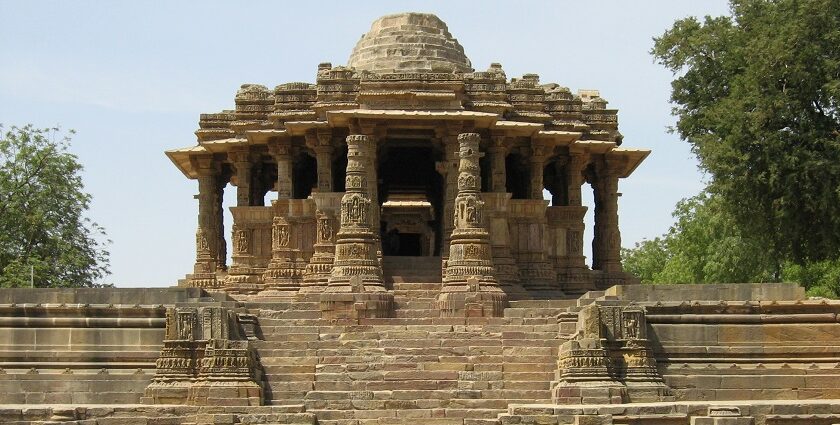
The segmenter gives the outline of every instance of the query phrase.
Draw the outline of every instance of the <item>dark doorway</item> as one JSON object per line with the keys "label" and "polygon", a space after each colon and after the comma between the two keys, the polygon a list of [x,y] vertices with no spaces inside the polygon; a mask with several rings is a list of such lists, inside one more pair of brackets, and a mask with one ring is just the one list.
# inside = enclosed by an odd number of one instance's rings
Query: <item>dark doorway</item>
{"label": "dark doorway", "polygon": [[388,139],[383,145],[378,157],[379,201],[382,208],[383,232],[398,230],[399,248],[386,255],[413,256],[439,256],[439,240],[441,233],[441,216],[443,200],[443,181],[435,166],[436,161],[440,160],[438,151],[431,146],[430,139]]}

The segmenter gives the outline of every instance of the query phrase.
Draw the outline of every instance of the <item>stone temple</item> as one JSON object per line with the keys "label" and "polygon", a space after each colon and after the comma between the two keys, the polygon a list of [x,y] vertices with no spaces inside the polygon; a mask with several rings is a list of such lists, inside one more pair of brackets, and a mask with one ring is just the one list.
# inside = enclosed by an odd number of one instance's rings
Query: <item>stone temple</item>
{"label": "stone temple", "polygon": [[[356,44],[346,65],[318,64],[314,83],[290,82],[273,88],[245,83],[235,95],[235,109],[200,116],[196,145],[165,152],[186,177],[198,181],[198,222],[193,270],[172,289],[0,289],[0,424],[322,424],[326,425],[415,424],[460,425],[554,424],[828,425],[840,422],[840,302],[808,298],[795,284],[643,285],[621,269],[618,217],[618,179],[629,177],[650,151],[624,146],[616,114],[596,90],[573,91],[530,74],[509,79],[499,63],[477,72],[442,20],[429,14],[407,13],[380,17]],[[237,188],[230,235],[225,234],[223,195],[227,184]],[[585,214],[594,216],[591,264],[584,257]],[[594,209],[581,205],[583,187],[593,190]]]}

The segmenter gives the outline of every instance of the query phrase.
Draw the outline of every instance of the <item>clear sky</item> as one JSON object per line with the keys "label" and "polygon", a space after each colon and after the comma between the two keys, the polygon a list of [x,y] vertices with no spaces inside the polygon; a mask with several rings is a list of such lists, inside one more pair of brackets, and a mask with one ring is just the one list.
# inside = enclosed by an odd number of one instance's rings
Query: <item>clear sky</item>
{"label": "clear sky", "polygon": [[[301,1],[297,2],[139,1],[0,1],[0,122],[6,126],[32,123],[40,127],[55,126],[76,130],[72,148],[84,166],[84,181],[93,201],[89,216],[105,228],[110,239],[112,275],[105,281],[121,286],[172,286],[190,270],[193,262],[197,182],[186,179],[162,153],[167,149],[194,145],[199,114],[233,108],[234,94],[241,83],[257,83],[272,87],[288,81],[314,82],[318,62],[345,64],[353,45],[379,15],[410,11],[437,13],[464,47],[476,70],[485,70],[491,62],[501,62],[509,78],[528,73],[539,73],[542,83],[555,82],[573,89],[597,89],[619,112],[620,131],[625,135],[624,146],[649,148],[654,151],[629,179],[620,181],[620,221],[623,246],[664,233],[672,223],[671,212],[679,199],[696,194],[704,184],[686,143],[666,130],[673,122],[669,102],[671,75],[651,59],[652,38],[664,32],[674,20],[687,16],[722,15],[729,10],[721,0],[468,2],[464,1]],[[236,195],[228,189],[227,204]],[[587,227],[591,231],[591,210]]]}

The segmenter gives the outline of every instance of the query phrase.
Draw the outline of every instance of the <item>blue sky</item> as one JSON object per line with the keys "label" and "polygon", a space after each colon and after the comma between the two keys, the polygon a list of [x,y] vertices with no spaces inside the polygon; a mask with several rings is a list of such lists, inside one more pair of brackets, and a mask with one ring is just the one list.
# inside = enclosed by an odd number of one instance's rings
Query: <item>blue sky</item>
{"label": "blue sky", "polygon": [[[110,239],[112,275],[106,280],[119,286],[170,286],[190,270],[194,257],[197,183],[185,178],[162,153],[165,149],[194,145],[199,114],[233,107],[233,96],[241,83],[258,83],[271,87],[289,81],[314,82],[318,62],[345,64],[353,45],[378,16],[411,10],[436,14],[446,22],[477,70],[485,70],[491,62],[501,62],[509,78],[537,72],[544,83],[555,82],[573,89],[598,89],[618,112],[625,146],[650,148],[654,152],[630,178],[620,182],[620,222],[624,247],[662,233],[670,226],[673,206],[680,199],[697,193],[704,185],[688,146],[666,130],[674,122],[668,103],[671,75],[651,59],[652,38],[664,32],[674,20],[687,16],[720,15],[728,11],[725,1],[564,1],[468,2],[442,1],[197,2],[0,1],[0,122],[6,126],[30,123],[43,127],[56,125],[77,131],[72,148],[83,164],[86,190],[94,196],[89,216],[105,228]],[[591,192],[585,187],[586,200],[591,206]]]}

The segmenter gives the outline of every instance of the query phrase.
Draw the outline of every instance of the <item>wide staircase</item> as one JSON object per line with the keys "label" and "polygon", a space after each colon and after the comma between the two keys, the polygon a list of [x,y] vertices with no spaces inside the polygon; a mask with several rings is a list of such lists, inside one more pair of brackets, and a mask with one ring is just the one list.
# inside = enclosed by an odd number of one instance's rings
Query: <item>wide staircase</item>
{"label": "wide staircase", "polygon": [[497,418],[512,403],[549,403],[551,398],[550,389],[556,367],[557,351],[563,337],[558,320],[578,300],[514,301],[501,318],[440,318],[434,302],[440,288],[440,259],[432,257],[386,257],[384,266],[387,283],[395,293],[396,313],[395,318],[362,320],[358,323],[333,323],[321,320],[317,302],[254,302],[246,306],[258,316],[264,340],[255,343],[265,373],[267,400],[274,405],[304,404],[306,411],[317,415],[319,424],[347,425],[420,423],[433,424],[499,424]]}

